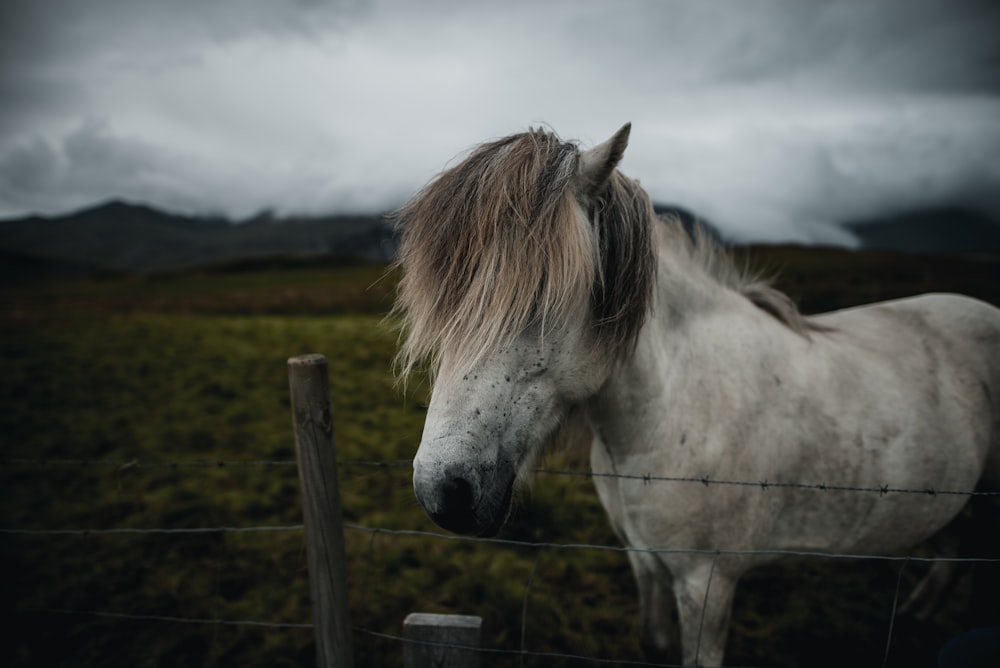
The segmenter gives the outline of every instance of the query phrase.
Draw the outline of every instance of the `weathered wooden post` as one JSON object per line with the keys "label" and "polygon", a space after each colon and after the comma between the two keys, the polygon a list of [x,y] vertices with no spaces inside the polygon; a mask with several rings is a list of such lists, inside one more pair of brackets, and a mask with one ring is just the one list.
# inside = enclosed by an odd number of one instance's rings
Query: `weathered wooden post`
{"label": "weathered wooden post", "polygon": [[480,642],[482,618],[477,616],[410,613],[404,621],[404,638],[409,641],[404,644],[404,668],[480,668]]}
{"label": "weathered wooden post", "polygon": [[323,355],[312,354],[289,358],[288,363],[289,383],[301,489],[308,565],[318,668],[353,668],[352,640],[346,581],[346,564],[327,362]]}

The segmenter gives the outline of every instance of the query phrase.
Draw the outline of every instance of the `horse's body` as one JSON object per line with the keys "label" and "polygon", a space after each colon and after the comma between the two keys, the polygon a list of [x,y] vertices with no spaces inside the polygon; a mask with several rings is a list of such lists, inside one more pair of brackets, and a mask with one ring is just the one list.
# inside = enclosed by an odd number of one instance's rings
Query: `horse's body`
{"label": "horse's body", "polygon": [[[913,490],[971,490],[976,488],[989,458],[990,486],[996,490],[1000,476],[997,445],[999,406],[989,390],[1000,386],[1000,312],[980,302],[954,295],[926,296],[825,315],[816,319],[826,327],[804,339],[749,305],[697,320],[683,336],[667,319],[654,319],[640,338],[636,355],[587,403],[588,415],[598,427],[590,455],[594,472],[626,474],[630,477],[594,477],[598,493],[622,542],[637,547],[744,551],[752,553],[715,559],[704,554],[630,552],[642,602],[644,643],[657,654],[669,644],[673,606],[678,605],[686,661],[693,662],[692,647],[706,666],[720,663],[735,582],[749,568],[775,559],[761,550],[862,554],[898,553],[933,535],[960,511],[968,497],[905,493],[846,492],[691,483],[648,483],[642,476],[704,477],[731,481],[796,482],[879,489],[885,486]],[[701,605],[709,605],[702,629]]]}
{"label": "horse's body", "polygon": [[628,125],[609,141],[584,153],[548,134],[527,133],[488,144],[434,182],[402,212],[404,276],[398,305],[409,326],[402,359],[407,367],[427,356],[438,373],[414,470],[415,493],[433,520],[461,533],[493,534],[508,516],[513,485],[573,408],[580,408],[592,430],[591,460],[598,494],[618,535],[627,546],[641,596],[644,646],[660,654],[671,642],[673,609],[677,610],[685,664],[721,665],[735,582],[749,568],[771,560],[781,551],[876,554],[902,551],[935,534],[960,511],[968,496],[895,492],[881,493],[694,483],[647,483],[650,476],[922,490],[973,490],[979,483],[1000,488],[1000,310],[963,296],[930,295],[804,318],[781,293],[740,277],[710,249],[689,240],[678,226],[657,221],[644,191],[614,169],[627,143]]}

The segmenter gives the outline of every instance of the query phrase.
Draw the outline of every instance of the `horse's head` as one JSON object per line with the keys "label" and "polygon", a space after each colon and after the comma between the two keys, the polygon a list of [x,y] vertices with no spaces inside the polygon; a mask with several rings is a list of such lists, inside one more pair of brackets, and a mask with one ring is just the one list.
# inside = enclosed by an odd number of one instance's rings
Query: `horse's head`
{"label": "horse's head", "polygon": [[403,233],[398,311],[404,316],[407,332],[401,355],[404,372],[420,361],[429,361],[436,377],[421,443],[413,463],[416,497],[437,524],[457,533],[488,535],[498,532],[508,515],[515,482],[557,429],[571,407],[597,391],[616,362],[633,346],[648,307],[653,279],[653,258],[650,236],[651,204],[642,190],[615,170],[628,141],[628,124],[605,143],[584,152],[548,133],[530,132],[481,146],[460,164],[442,174],[400,212]]}

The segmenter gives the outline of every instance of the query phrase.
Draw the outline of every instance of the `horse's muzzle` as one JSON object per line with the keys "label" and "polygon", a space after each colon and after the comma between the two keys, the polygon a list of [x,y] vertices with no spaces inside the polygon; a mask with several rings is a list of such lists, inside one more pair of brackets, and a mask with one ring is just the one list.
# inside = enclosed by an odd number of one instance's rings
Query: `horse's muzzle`
{"label": "horse's muzzle", "polygon": [[481,475],[479,471],[467,467],[452,465],[432,476],[422,475],[415,465],[414,488],[416,497],[432,520],[439,526],[449,531],[462,535],[494,536],[505,523],[510,511],[514,478],[513,468],[508,472],[490,471],[491,475]]}

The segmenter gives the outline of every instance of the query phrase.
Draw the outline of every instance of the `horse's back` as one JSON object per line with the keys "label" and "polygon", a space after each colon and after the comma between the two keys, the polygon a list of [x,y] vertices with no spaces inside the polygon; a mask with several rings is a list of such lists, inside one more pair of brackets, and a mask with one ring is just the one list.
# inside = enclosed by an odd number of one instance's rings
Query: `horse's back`
{"label": "horse's back", "polygon": [[910,308],[922,314],[929,324],[950,335],[966,336],[966,343],[978,344],[991,352],[1000,351],[1000,309],[986,302],[960,294],[948,293],[930,293],[919,296],[887,303],[897,305],[902,308]]}
{"label": "horse's back", "polygon": [[962,295],[947,293],[931,293],[913,297],[876,303],[813,316],[812,321],[835,336],[854,332],[863,337],[866,331],[873,335],[867,343],[873,347],[883,347],[886,352],[902,355],[911,352],[901,346],[915,343],[943,362],[969,367],[983,376],[983,380],[998,390],[996,399],[1000,399],[1000,309],[982,301]]}
{"label": "horse's back", "polygon": [[1000,309],[982,301],[962,295],[947,293],[931,293],[914,297],[877,303],[816,316],[814,322],[829,330],[833,338],[855,336],[867,346],[882,348],[876,352],[895,359],[900,366],[910,364],[915,371],[908,379],[915,384],[925,383],[935,391],[946,390],[954,395],[952,399],[966,406],[981,405],[979,422],[989,434],[986,439],[988,452],[983,471],[983,482],[993,488],[1000,489]]}

